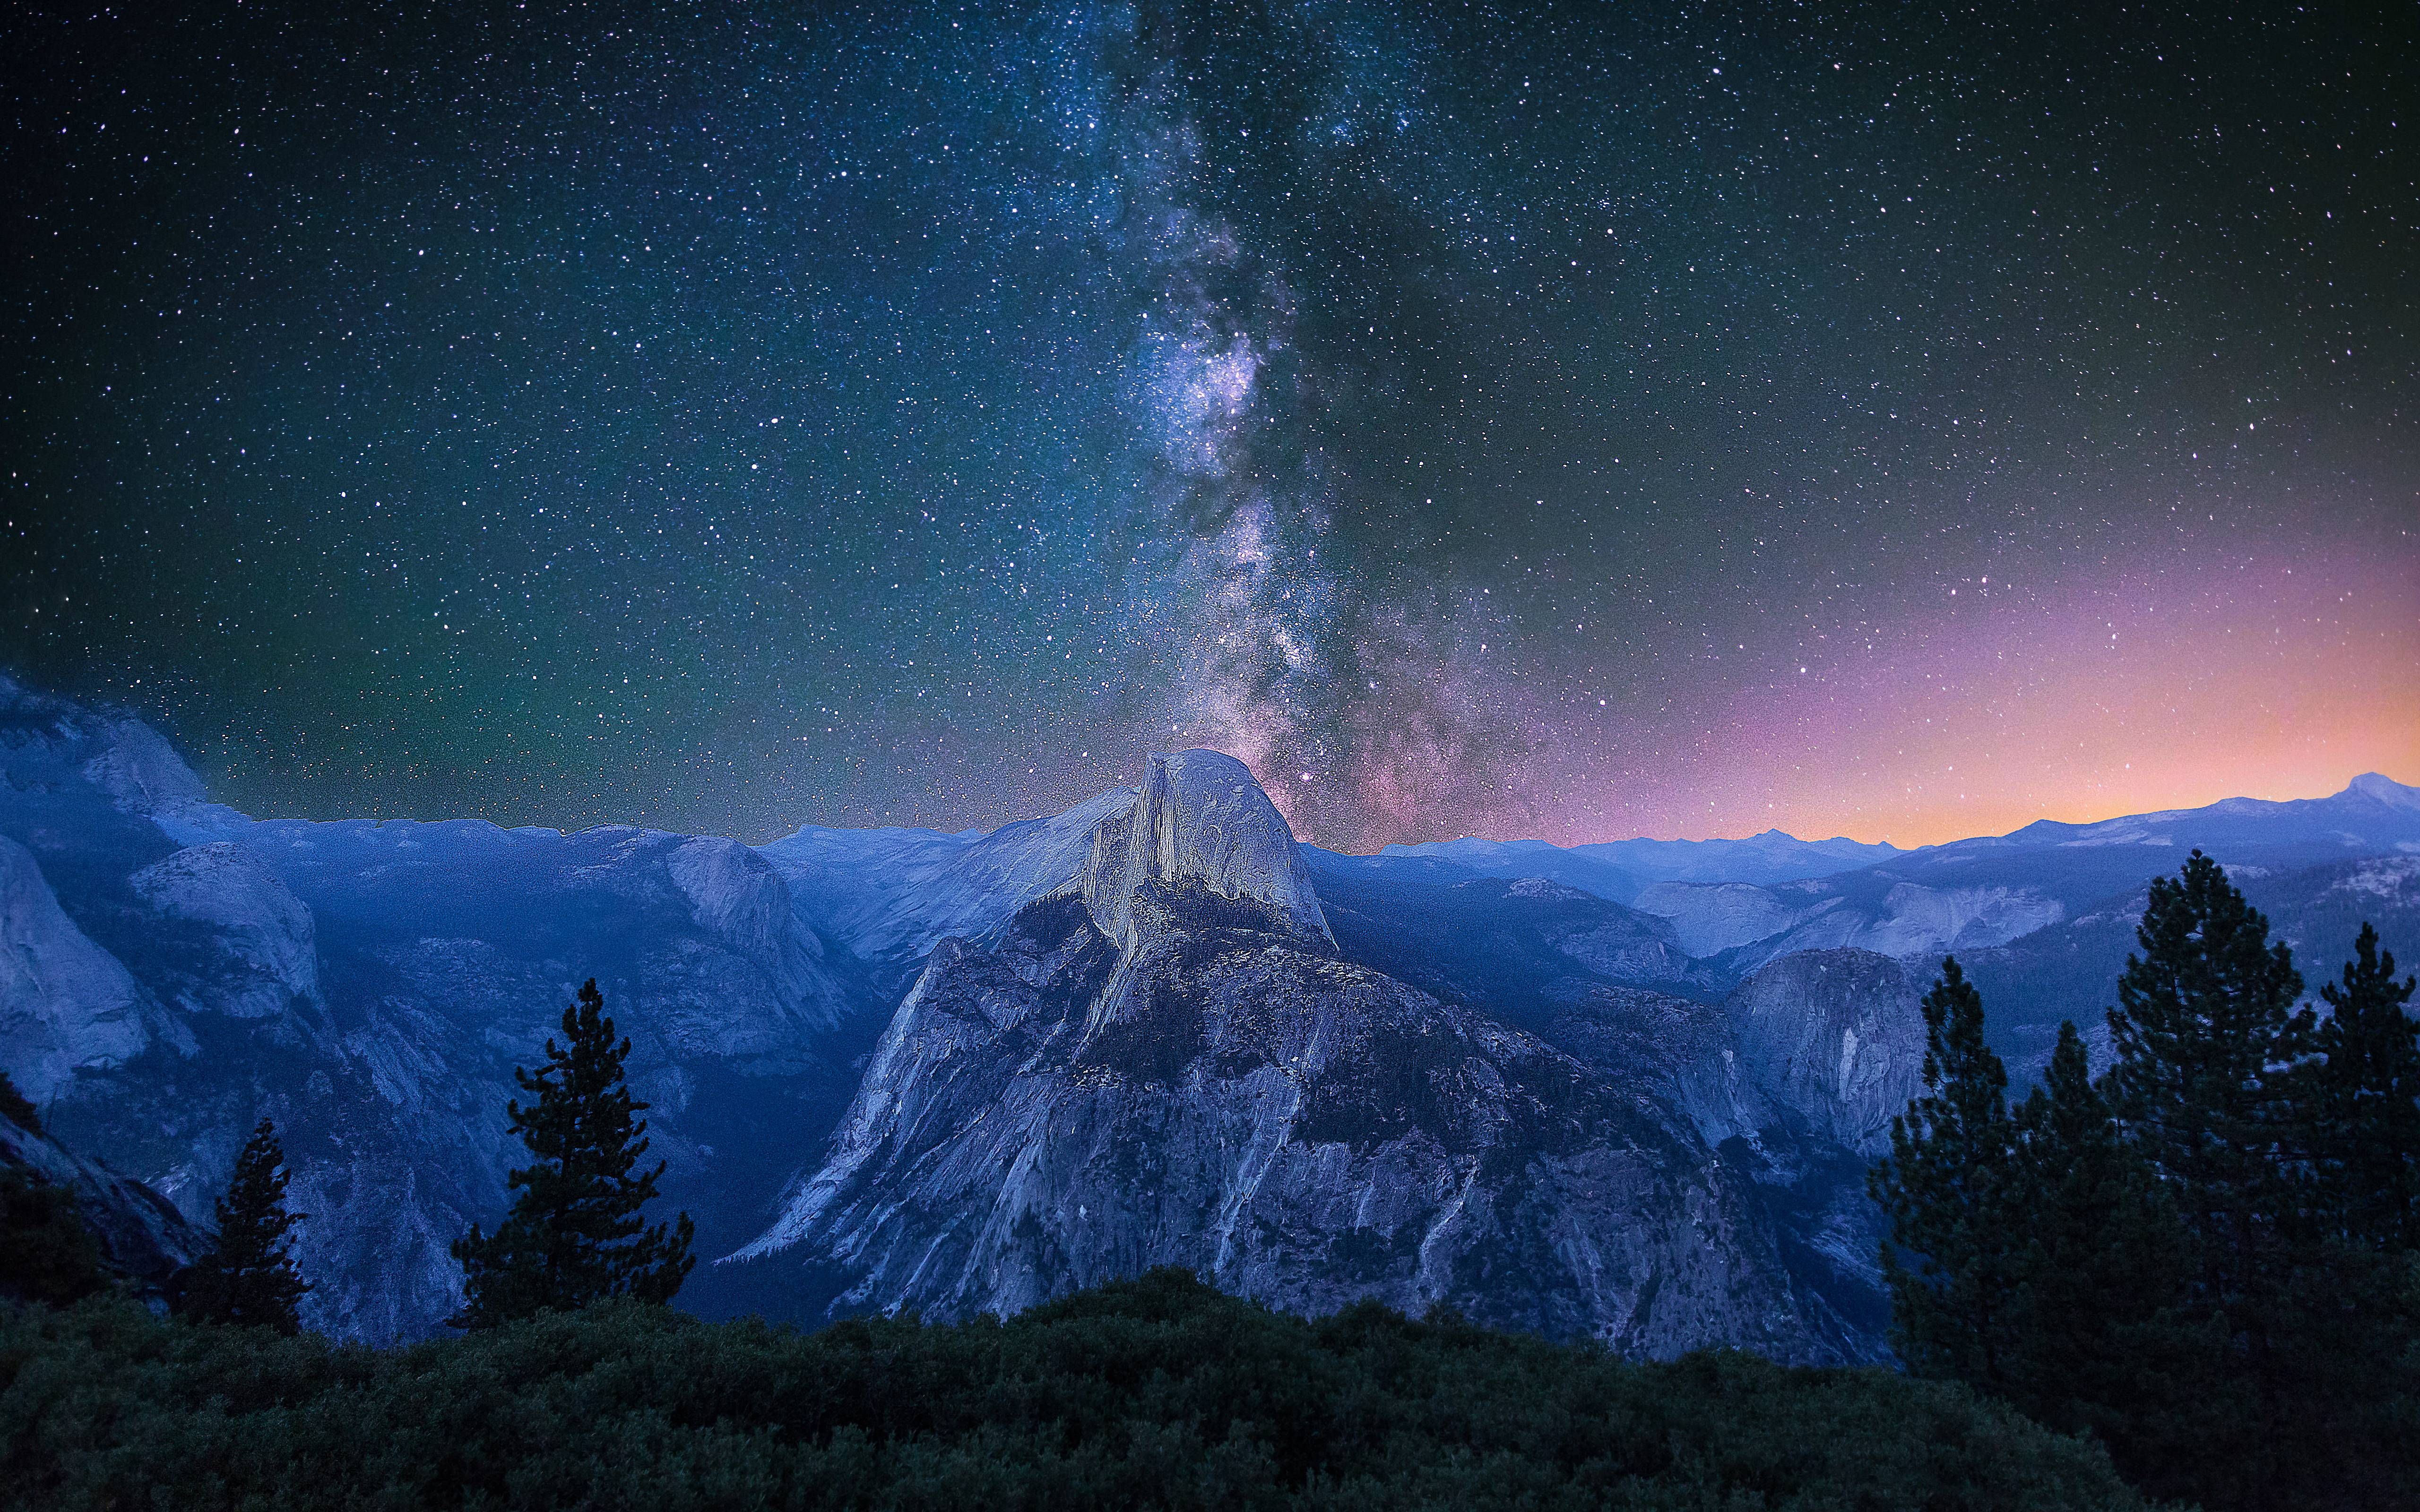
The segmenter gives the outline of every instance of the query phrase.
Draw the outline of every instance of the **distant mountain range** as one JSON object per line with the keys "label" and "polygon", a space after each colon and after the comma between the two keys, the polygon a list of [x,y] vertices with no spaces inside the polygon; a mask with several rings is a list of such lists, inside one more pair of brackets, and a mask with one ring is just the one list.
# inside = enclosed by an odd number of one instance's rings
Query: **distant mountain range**
{"label": "distant mountain range", "polygon": [[1477,875],[1517,877],[1533,876],[1560,881],[1620,903],[1630,903],[1649,886],[1666,882],[1773,884],[1829,875],[1907,855],[1887,843],[1869,844],[1839,838],[1808,842],[1775,829],[1743,840],[1673,841],[1634,840],[1560,847],[1540,841],[1495,841],[1472,839],[1385,847],[1378,860],[1415,857],[1442,862]]}
{"label": "distant mountain range", "polygon": [[578,981],[594,975],[627,1034],[672,1204],[696,1214],[704,1257],[684,1304],[813,1320],[855,1309],[1002,1310],[1164,1262],[1286,1307],[1320,1311],[1366,1295],[1654,1354],[1730,1342],[1795,1361],[1876,1358],[1883,1313],[1863,1173],[1922,1060],[1916,997],[1947,949],[1984,982],[1994,1035],[2021,1070],[2038,1062],[2060,1016],[2096,1025],[2148,883],[2197,845],[2224,859],[2319,979],[2368,918],[2408,959],[2420,958],[2420,794],[2373,774],[2327,800],[2223,805],[1908,850],[1789,838],[1575,846],[1461,841],[1351,857],[1296,844],[1245,767],[1210,751],[1153,756],[1144,783],[988,833],[806,828],[764,846],[611,825],[570,834],[476,823],[257,821],[214,803],[165,741],[136,718],[0,683],[0,1063],[42,1110],[54,1145],[35,1152],[142,1222],[162,1254],[191,1240],[143,1191],[202,1221],[253,1119],[275,1118],[292,1162],[314,1325],[373,1341],[427,1335],[455,1304],[451,1238],[503,1208],[512,1067],[532,1060]]}

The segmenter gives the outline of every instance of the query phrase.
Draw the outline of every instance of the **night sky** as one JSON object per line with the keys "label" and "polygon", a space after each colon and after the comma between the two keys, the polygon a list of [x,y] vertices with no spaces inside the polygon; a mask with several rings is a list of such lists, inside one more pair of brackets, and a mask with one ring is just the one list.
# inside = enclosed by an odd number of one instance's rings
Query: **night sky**
{"label": "night sky", "polygon": [[2249,795],[2319,795],[2367,768],[2420,782],[2420,63],[2410,44],[2290,7],[2156,10],[1308,4],[1156,7],[218,7],[198,17],[12,8],[6,28],[6,306],[0,313],[0,666],[53,689],[127,702],[171,731],[224,798],[256,813],[635,822],[765,839],[800,823],[992,825],[1133,778],[1148,749],[1210,744],[1248,759],[1305,838],[1342,849],[1464,834],[1577,840],[1788,830],[1910,842]]}

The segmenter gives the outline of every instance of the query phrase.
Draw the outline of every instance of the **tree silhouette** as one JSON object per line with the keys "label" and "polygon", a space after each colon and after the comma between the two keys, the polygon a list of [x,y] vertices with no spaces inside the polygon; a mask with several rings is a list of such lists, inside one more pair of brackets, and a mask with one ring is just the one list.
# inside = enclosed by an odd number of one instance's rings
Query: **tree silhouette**
{"label": "tree silhouette", "polygon": [[546,1042],[547,1063],[534,1072],[516,1067],[516,1082],[535,1103],[508,1102],[510,1127],[535,1158],[531,1165],[509,1173],[508,1187],[519,1192],[506,1217],[492,1235],[475,1226],[451,1247],[465,1272],[465,1302],[450,1324],[466,1329],[489,1327],[546,1309],[571,1310],[604,1297],[624,1295],[668,1303],[695,1263],[690,1250],[694,1226],[685,1212],[672,1228],[646,1226],[640,1211],[654,1196],[663,1163],[635,1177],[631,1172],[649,1146],[639,1114],[649,1105],[634,1100],[625,1085],[624,1066],[631,1042],[614,1039],[614,1026],[592,978],[561,1018],[562,1040]]}
{"label": "tree silhouette", "polygon": [[1881,1261],[1893,1299],[1893,1344],[1916,1372],[1963,1380],[1994,1392],[2005,1391],[2014,1344],[2016,1265],[2023,1237],[2012,1228],[2009,1211],[2015,1134],[2006,1104],[2007,1075],[2003,1064],[1984,1041],[1982,999],[1953,957],[1946,957],[1941,976],[1921,1002],[1928,1040],[1922,1072],[1926,1091],[1892,1120],[1890,1155],[1874,1166],[1869,1190],[1891,1223]]}
{"label": "tree silhouette", "polygon": [[215,1205],[217,1238],[212,1247],[175,1278],[171,1288],[174,1310],[195,1320],[268,1327],[289,1336],[300,1331],[298,1302],[311,1288],[297,1270],[289,1251],[288,1232],[306,1215],[288,1212],[283,1204],[289,1179],[272,1122],[263,1118],[240,1154],[227,1190]]}
{"label": "tree silhouette", "polygon": [[25,1098],[4,1070],[0,1070],[0,1115],[28,1132],[38,1134],[42,1132],[39,1112],[33,1103]]}
{"label": "tree silhouette", "polygon": [[2327,1219],[2347,1240],[2397,1253],[2420,1248],[2420,1028],[2406,1011],[2416,986],[2412,977],[2396,983],[2393,953],[2381,954],[2376,930],[2365,921],[2340,982],[2322,985],[2321,994],[2332,1011],[2314,1032],[2313,1044],[2322,1058],[2311,1066],[2314,1149]]}

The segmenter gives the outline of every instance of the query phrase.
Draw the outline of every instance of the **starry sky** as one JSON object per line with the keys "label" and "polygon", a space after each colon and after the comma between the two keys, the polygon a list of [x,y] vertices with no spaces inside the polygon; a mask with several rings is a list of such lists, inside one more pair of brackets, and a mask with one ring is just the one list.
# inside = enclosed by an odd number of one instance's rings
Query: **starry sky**
{"label": "starry sky", "polygon": [[2319,795],[2368,768],[2420,782],[2420,164],[2412,44],[2295,7],[2195,8],[1510,5],[276,6],[245,1],[192,12],[10,8],[0,360],[0,667],[50,688],[127,702],[171,732],[224,798],[256,813],[636,822],[763,840],[801,823],[993,825],[1134,778],[1148,749],[1209,744],[1248,759],[1304,838],[1344,850],[1464,834],[1575,841],[1788,830],[1906,843],[2250,795]]}

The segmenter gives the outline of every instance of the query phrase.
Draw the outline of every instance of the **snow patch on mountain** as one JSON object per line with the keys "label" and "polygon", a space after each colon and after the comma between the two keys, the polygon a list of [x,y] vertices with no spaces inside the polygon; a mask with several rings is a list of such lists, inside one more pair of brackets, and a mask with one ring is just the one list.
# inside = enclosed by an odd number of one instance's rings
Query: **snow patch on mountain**
{"label": "snow patch on mountain", "polygon": [[2379,857],[2361,864],[2329,887],[2328,892],[2373,896],[2384,899],[2395,899],[2407,895],[2420,880],[2420,856]]}

